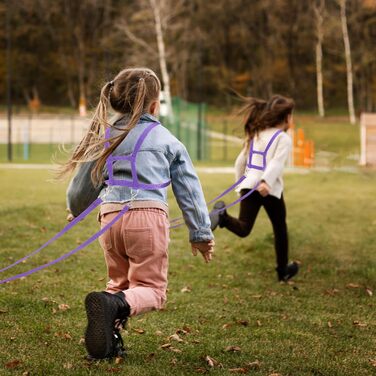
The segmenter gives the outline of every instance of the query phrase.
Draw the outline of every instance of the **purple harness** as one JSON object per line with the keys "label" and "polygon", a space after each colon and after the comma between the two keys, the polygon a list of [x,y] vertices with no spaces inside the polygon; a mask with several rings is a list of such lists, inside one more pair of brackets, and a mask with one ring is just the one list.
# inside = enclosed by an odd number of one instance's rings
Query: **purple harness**
{"label": "purple harness", "polygon": [[[159,124],[158,122],[153,122],[145,129],[137,141],[131,156],[109,156],[106,162],[109,178],[105,183],[109,186],[125,186],[134,189],[153,190],[167,187],[171,181],[157,184],[148,184],[140,183],[137,176],[136,161],[137,155],[143,142],[151,130]],[[17,274],[0,281],[0,285],[27,276],[44,269],[65,259],[81,250],[96,240],[121,218],[131,207],[126,204],[123,209],[109,223],[79,246],[67,253],[54,260],[25,272]],[[67,232],[82,220],[103,202],[101,198],[97,198],[90,206],[58,233],[39,248],[8,266],[0,269],[0,273],[5,271],[17,265],[23,261],[38,253]],[[253,150],[253,139],[250,145],[249,160],[247,167],[264,171],[266,167],[266,155],[275,138],[283,131],[279,130],[271,138],[266,148],[263,152]],[[132,181],[114,179],[113,168],[113,163],[120,160],[128,160],[131,164]],[[244,174],[238,181],[208,203],[211,204],[224,196],[238,186],[246,177]],[[253,189],[238,199],[216,212],[219,212],[235,205],[247,197],[256,190],[260,182],[258,182]],[[262,166],[252,165],[252,158],[254,154],[259,154],[263,155],[263,161]],[[110,139],[110,127],[105,132],[106,139]],[[171,224],[180,221],[183,217],[179,217],[170,221]],[[183,223],[170,226],[170,229],[181,227]],[[106,142],[105,147],[109,148],[109,142]]]}

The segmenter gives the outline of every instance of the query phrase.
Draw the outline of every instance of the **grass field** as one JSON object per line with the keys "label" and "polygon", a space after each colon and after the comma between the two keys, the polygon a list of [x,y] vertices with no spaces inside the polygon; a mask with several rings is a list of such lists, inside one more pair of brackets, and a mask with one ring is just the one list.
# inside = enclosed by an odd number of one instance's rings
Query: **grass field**
{"label": "grass field", "polygon": [[[197,374],[228,375],[246,373],[251,375],[324,376],[374,375],[376,370],[376,253],[376,227],[375,174],[363,171],[355,174],[335,172],[286,175],[286,195],[292,259],[301,261],[301,272],[293,284],[276,283],[272,232],[265,214],[261,212],[251,237],[240,239],[223,230],[216,231],[216,258],[207,266],[202,259],[193,257],[188,246],[186,229],[171,230],[168,304],[164,310],[131,319],[127,332],[123,334],[128,350],[128,358],[121,364],[102,362],[90,364],[84,360],[85,351],[82,339],[86,321],[82,300],[89,291],[103,289],[106,281],[104,260],[97,242],[61,263],[24,279],[0,286],[0,375],[192,375]],[[1,268],[37,248],[65,225],[64,185],[49,182],[50,174],[46,171],[20,171],[0,169],[1,193],[0,200],[0,222]],[[49,261],[67,252],[94,233],[99,226],[93,216],[34,258],[0,275],[6,277]],[[200,177],[208,200],[228,186],[233,176],[208,175]],[[179,214],[171,195],[171,218]],[[177,332],[183,341],[179,342],[170,337]],[[166,349],[161,347],[168,342],[172,346]]]}

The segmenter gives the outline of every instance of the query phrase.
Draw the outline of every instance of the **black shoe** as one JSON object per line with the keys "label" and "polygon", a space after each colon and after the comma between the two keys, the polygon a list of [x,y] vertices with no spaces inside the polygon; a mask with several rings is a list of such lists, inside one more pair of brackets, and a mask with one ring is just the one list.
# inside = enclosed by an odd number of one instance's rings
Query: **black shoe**
{"label": "black shoe", "polygon": [[214,231],[219,224],[219,227],[223,227],[224,223],[224,219],[227,214],[226,210],[221,210],[219,209],[223,209],[226,205],[224,201],[219,201],[215,203],[215,204],[212,211],[209,214],[209,215],[211,222],[211,230]]}
{"label": "black shoe", "polygon": [[293,262],[282,268],[278,267],[276,269],[278,276],[278,280],[281,281],[287,281],[293,277],[297,274],[299,270],[299,265],[295,262]]}
{"label": "black shoe", "polygon": [[85,334],[85,345],[90,357],[96,359],[110,358],[124,355],[124,348],[122,339],[119,330],[115,325],[115,321],[118,320],[124,325],[130,313],[130,308],[124,297],[123,293],[112,294],[105,292],[92,292],[87,295],[85,299],[85,306],[87,315],[88,323]]}

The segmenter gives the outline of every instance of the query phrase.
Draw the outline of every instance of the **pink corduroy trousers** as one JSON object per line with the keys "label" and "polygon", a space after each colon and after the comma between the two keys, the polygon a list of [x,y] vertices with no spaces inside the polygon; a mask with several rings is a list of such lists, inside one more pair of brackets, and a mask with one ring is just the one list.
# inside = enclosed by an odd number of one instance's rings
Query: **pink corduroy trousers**
{"label": "pink corduroy trousers", "polygon": [[[127,301],[131,308],[131,317],[145,312],[162,308],[166,300],[168,262],[169,224],[166,212],[157,208],[138,208],[130,210],[98,239],[104,251],[104,256],[106,261],[109,280],[106,291],[112,293],[123,291]],[[102,228],[116,216],[118,211],[100,215],[101,226]]]}

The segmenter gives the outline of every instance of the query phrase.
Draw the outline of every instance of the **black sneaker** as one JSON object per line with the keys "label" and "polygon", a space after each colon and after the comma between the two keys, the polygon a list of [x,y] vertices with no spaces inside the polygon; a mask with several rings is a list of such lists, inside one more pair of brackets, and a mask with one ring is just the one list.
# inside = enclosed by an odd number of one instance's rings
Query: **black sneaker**
{"label": "black sneaker", "polygon": [[87,315],[88,323],[85,333],[85,345],[90,358],[99,359],[110,358],[124,355],[124,348],[122,339],[118,327],[115,326],[115,321],[119,319],[123,326],[130,313],[130,308],[125,300],[123,293],[113,294],[105,292],[92,292],[87,295],[85,299],[85,306]]}
{"label": "black sneaker", "polygon": [[283,268],[277,267],[276,269],[278,276],[278,280],[286,282],[297,274],[299,270],[299,266],[298,263],[294,262],[292,262],[285,267]]}
{"label": "black sneaker", "polygon": [[222,210],[226,205],[224,201],[219,201],[215,203],[215,204],[212,211],[209,214],[209,215],[211,222],[211,230],[214,231],[219,224],[219,227],[223,227],[223,221],[226,214],[226,210]]}

